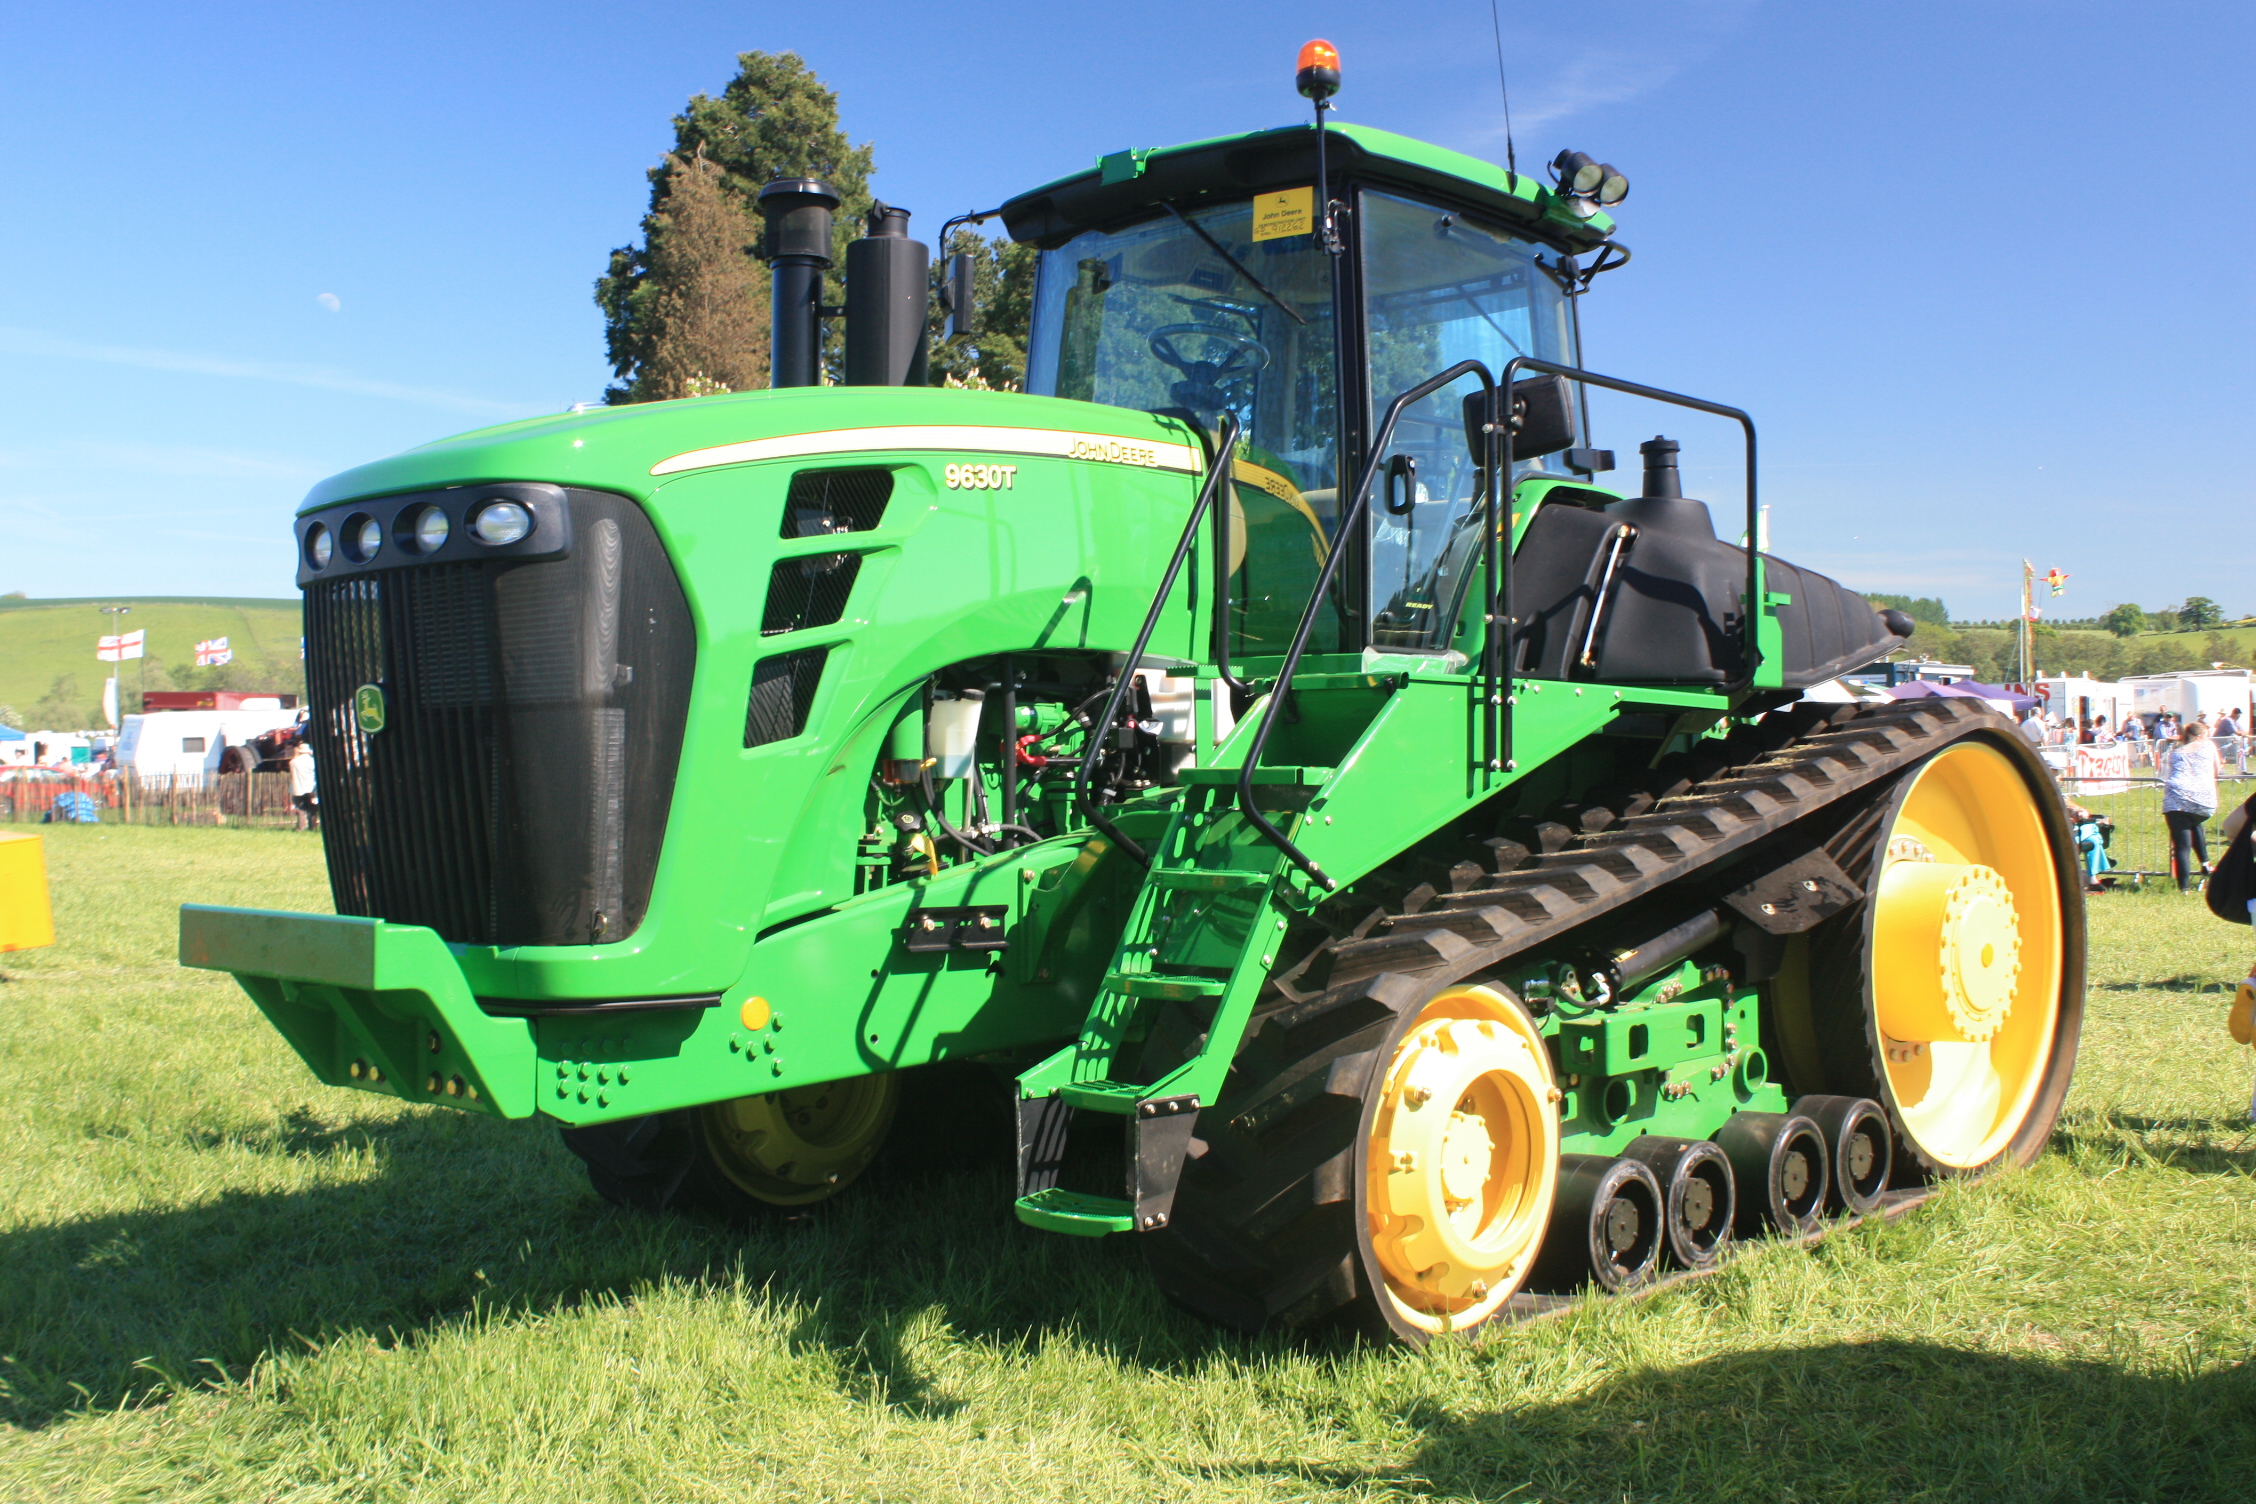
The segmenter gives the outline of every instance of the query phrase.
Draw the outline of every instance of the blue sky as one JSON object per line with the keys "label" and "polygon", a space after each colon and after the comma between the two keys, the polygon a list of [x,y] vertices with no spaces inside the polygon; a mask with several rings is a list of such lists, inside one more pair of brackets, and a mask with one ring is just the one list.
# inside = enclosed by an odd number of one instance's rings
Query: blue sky
{"label": "blue sky", "polygon": [[[291,594],[287,517],[316,478],[449,432],[598,397],[608,377],[591,287],[611,248],[632,239],[674,110],[728,80],[736,51],[795,49],[840,93],[847,130],[876,144],[879,194],[913,209],[919,229],[1083,166],[1095,155],[1302,119],[1290,68],[1300,41],[1324,34],[1344,53],[1343,116],[1498,158],[1504,143],[1487,0],[1335,4],[589,5],[134,5],[21,8],[0,40],[0,258],[0,588],[38,594]],[[1743,405],[1761,424],[1776,549],[1863,587],[1941,594],[1962,617],[2010,613],[2022,556],[2072,572],[2062,616],[2203,594],[2256,613],[2256,256],[2248,58],[2256,49],[2256,8],[2228,3],[1795,5],[1734,0],[1613,0],[1501,7],[1522,167],[1574,146],[1621,165],[1634,187],[1619,216],[1636,264],[1601,281],[1583,311],[1594,368]],[[1601,407],[1600,438],[1625,454],[1660,428],[1683,440],[1692,488],[1728,500],[1738,484],[1730,434],[1671,413]]]}

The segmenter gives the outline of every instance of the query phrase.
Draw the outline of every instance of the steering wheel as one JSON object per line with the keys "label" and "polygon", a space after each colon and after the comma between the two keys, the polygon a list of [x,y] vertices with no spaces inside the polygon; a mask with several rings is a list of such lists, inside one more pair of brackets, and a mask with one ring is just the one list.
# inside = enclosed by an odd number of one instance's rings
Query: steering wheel
{"label": "steering wheel", "polygon": [[[1229,388],[1267,368],[1271,354],[1257,340],[1222,326],[1202,323],[1177,323],[1154,329],[1147,339],[1153,356],[1182,374],[1183,379],[1171,385],[1170,399],[1180,406],[1198,411],[1216,412],[1239,405],[1246,398]],[[1176,341],[1192,334],[1225,346],[1221,360],[1189,360],[1177,347]]]}
{"label": "steering wheel", "polygon": [[[1272,360],[1266,347],[1252,337],[1218,325],[1199,323],[1176,323],[1156,328],[1148,337],[1149,350],[1158,359],[1191,379],[1211,382],[1254,374],[1266,368]],[[1190,335],[1198,335],[1228,347],[1228,352],[1220,362],[1186,359],[1176,347],[1175,340]]]}

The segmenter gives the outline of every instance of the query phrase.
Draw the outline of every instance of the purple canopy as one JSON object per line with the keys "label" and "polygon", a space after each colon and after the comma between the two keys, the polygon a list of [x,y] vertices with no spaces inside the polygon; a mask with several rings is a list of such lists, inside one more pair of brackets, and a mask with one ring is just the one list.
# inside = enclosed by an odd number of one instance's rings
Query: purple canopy
{"label": "purple canopy", "polygon": [[1925,681],[1915,681],[1888,687],[1886,693],[1896,698],[1949,697],[1980,698],[2008,705],[2017,713],[2025,713],[2037,703],[2034,697],[2017,693],[2004,687],[1967,681],[1947,684]]}

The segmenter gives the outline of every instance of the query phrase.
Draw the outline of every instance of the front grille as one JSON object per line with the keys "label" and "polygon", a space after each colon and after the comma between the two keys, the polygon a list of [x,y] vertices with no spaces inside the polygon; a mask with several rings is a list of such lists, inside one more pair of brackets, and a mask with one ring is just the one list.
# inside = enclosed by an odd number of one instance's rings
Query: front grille
{"label": "front grille", "polygon": [[[411,565],[306,585],[307,677],[328,863],[338,912],[428,926],[450,941],[474,944],[583,944],[622,940],[646,913],[674,780],[694,661],[694,634],[679,584],[650,523],[633,503],[605,493],[569,491],[573,544],[564,556]],[[382,692],[383,727],[364,731],[355,717],[355,693],[372,684]]]}

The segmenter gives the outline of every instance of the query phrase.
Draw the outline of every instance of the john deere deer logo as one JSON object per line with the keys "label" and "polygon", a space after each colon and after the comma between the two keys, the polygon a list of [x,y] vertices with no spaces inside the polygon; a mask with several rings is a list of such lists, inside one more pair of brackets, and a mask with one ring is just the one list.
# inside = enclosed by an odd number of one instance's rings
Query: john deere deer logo
{"label": "john deere deer logo", "polygon": [[355,721],[361,731],[367,734],[374,734],[383,730],[386,724],[386,700],[381,686],[374,684],[364,684],[355,691],[353,702]]}

